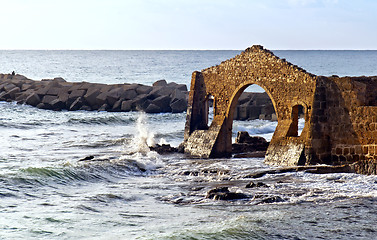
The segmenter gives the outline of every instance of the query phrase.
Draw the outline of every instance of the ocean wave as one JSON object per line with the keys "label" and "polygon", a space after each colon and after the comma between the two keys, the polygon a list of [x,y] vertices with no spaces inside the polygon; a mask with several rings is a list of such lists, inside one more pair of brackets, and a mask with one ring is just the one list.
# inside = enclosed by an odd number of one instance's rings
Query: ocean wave
{"label": "ocean wave", "polygon": [[125,117],[123,116],[108,115],[96,116],[90,116],[84,115],[86,116],[75,117],[73,116],[69,118],[67,122],[69,125],[74,124],[79,124],[98,125],[102,125],[121,124],[126,125],[134,123],[137,120],[132,117],[123,118]]}

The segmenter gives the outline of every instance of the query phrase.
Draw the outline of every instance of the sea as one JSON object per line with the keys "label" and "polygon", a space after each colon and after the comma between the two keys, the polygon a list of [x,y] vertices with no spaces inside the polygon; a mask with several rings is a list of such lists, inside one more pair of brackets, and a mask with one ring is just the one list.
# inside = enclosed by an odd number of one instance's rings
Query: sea
{"label": "sea", "polygon": [[[0,239],[222,239],[377,239],[377,176],[371,176],[347,173],[317,174],[302,172],[271,174],[255,179],[250,179],[250,174],[273,168],[264,164],[264,158],[243,158],[191,159],[181,154],[160,155],[147,147],[157,143],[178,146],[183,140],[186,113],[173,113],[150,114],[139,112],[56,111],[44,110],[14,103],[0,102]],[[9,73],[13,71],[35,80],[61,77],[68,81],[77,82],[83,81],[108,84],[129,83],[151,84],[159,79],[190,85],[191,73],[220,63],[239,54],[242,50],[210,51],[100,51],[0,50],[0,73]],[[377,76],[377,51],[331,51],[275,50],[274,54],[317,75],[362,76]],[[254,136],[261,136],[270,140],[278,122],[262,120],[233,121],[233,135],[238,131],[247,131]],[[207,192],[217,187],[228,187],[229,191],[247,194],[248,198],[229,201],[206,198]],[[244,187],[252,181],[264,183],[259,187],[249,188]],[[259,86],[249,86],[248,91],[264,91]]]}

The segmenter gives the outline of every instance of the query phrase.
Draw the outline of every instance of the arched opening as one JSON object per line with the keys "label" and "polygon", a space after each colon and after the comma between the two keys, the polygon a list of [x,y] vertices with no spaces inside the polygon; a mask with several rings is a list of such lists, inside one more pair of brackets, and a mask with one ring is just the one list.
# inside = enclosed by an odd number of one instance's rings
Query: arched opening
{"label": "arched opening", "polygon": [[[274,105],[270,97],[263,88],[255,84],[244,86],[239,91],[241,92],[236,94],[233,100],[237,103],[230,107],[233,108],[232,137],[232,152],[237,157],[242,156],[248,156],[263,157],[265,152],[277,126],[277,117]],[[239,95],[238,99],[235,98]]]}
{"label": "arched opening", "polygon": [[213,96],[211,95],[207,95],[206,98],[205,104],[206,104],[205,108],[207,112],[206,114],[207,118],[206,121],[208,128],[211,126],[214,116],[214,109],[215,101]]}
{"label": "arched opening", "polygon": [[289,129],[287,133],[287,137],[300,137],[300,136],[305,125],[305,108],[303,105],[299,104],[295,105],[294,105],[291,110],[291,117],[292,121]]}

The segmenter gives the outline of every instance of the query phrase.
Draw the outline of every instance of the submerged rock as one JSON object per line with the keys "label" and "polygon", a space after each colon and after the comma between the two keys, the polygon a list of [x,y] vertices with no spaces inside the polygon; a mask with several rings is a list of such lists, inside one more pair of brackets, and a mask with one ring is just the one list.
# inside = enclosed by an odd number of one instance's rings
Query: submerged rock
{"label": "submerged rock", "polygon": [[218,187],[216,188],[211,190],[207,192],[206,197],[207,198],[215,200],[235,200],[248,198],[248,196],[246,194],[234,192],[230,192],[228,188],[229,187]]}

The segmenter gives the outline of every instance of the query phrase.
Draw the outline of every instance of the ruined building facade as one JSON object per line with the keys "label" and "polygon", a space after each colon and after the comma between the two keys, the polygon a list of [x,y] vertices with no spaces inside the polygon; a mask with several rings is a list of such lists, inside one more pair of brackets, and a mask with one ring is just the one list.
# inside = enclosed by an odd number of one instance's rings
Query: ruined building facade
{"label": "ruined building facade", "polygon": [[[287,166],[301,165],[324,164],[336,165],[341,164],[354,164],[357,172],[370,173],[376,173],[377,151],[377,77],[325,77],[312,74],[278,57],[261,46],[252,46],[240,54],[218,65],[193,73],[192,77],[186,121],[184,143],[185,153],[195,157],[205,158],[230,156],[232,149],[232,130],[233,118],[238,99],[244,90],[252,84],[256,84],[263,88],[270,97],[276,112],[278,123],[265,157],[265,162],[269,164]],[[298,132],[298,115],[299,109],[304,112],[305,127],[299,136]],[[214,117],[210,125],[208,119],[208,101],[213,98],[213,105]]]}

